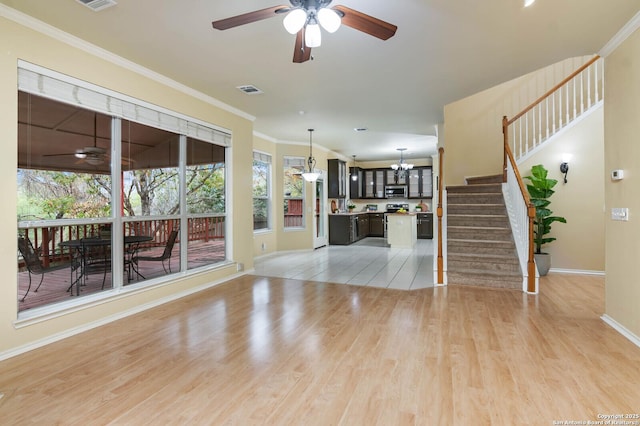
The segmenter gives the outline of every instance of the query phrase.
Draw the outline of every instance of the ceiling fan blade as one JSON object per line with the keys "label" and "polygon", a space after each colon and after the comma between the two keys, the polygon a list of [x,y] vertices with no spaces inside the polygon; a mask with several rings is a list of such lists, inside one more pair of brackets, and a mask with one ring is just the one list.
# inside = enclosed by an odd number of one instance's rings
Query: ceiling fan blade
{"label": "ceiling fan blade", "polygon": [[213,29],[224,30],[265,19],[276,16],[276,14],[290,10],[289,6],[279,5],[243,14],[212,22]]}
{"label": "ceiling fan blade", "polygon": [[296,38],[294,50],[293,61],[295,63],[301,63],[307,61],[311,58],[311,48],[304,45],[304,28],[297,33]]}
{"label": "ceiling fan blade", "polygon": [[397,26],[373,17],[342,5],[338,5],[332,8],[343,14],[342,20],[342,24],[363,32],[383,40],[387,40],[394,35],[397,29]]}

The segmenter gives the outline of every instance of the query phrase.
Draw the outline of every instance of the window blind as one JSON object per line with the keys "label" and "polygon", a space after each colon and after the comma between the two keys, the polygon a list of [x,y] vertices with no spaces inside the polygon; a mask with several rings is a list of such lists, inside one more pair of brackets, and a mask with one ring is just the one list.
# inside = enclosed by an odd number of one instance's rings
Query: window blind
{"label": "window blind", "polygon": [[229,133],[198,122],[193,119],[129,97],[74,78],[22,62],[18,69],[18,88],[22,91],[70,104],[153,127],[180,134],[227,147],[231,146],[231,137]]}

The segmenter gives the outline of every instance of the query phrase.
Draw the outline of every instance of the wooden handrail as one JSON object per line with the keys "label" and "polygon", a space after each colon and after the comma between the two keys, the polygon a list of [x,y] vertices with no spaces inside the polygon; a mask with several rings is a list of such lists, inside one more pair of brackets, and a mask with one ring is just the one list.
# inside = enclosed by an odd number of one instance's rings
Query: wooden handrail
{"label": "wooden handrail", "polygon": [[528,225],[528,232],[529,238],[528,242],[527,277],[527,291],[531,293],[535,293],[535,269],[536,267],[534,257],[534,221],[536,214],[535,208],[531,202],[530,197],[519,171],[513,154],[509,146],[508,135],[508,128],[510,123],[506,116],[503,116],[503,123],[504,149],[504,162],[503,181],[506,182],[507,172],[507,160],[511,165],[515,176],[524,202],[527,207]]}
{"label": "wooden handrail", "polygon": [[442,205],[443,191],[443,166],[444,148],[440,147],[438,150],[439,154],[438,186],[438,199],[437,214],[438,226],[437,257],[437,284],[444,284],[444,272],[443,249],[443,234],[442,225],[443,209]]}
{"label": "wooden handrail", "polygon": [[559,89],[599,59],[600,57],[599,55],[595,55],[595,56],[551,89],[519,113],[517,114],[508,121],[508,125],[512,124],[517,120],[554,93]]}

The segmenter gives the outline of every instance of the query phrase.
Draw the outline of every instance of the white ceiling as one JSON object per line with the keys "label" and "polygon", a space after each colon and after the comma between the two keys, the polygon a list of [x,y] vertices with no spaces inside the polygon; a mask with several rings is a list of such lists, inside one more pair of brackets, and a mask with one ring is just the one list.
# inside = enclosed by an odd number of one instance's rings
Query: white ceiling
{"label": "white ceiling", "polygon": [[[405,158],[422,158],[435,152],[436,125],[442,122],[444,105],[503,82],[567,58],[597,53],[640,9],[639,0],[537,0],[533,6],[525,9],[522,0],[336,0],[333,5],[341,4],[397,25],[397,34],[386,42],[344,26],[333,34],[323,33],[322,46],[311,51],[314,60],[299,64],[292,63],[294,37],[283,29],[281,16],[223,31],[213,30],[212,21],[288,2],[275,0],[117,0],[117,5],[99,12],[92,11],[75,0],[0,0],[0,2],[182,83],[255,117],[254,130],[278,141],[308,143],[308,128],[315,128],[313,142],[349,157],[355,154],[359,160],[396,159],[399,147],[406,147]],[[265,93],[259,95],[245,95],[236,86],[253,84]],[[355,127],[366,127],[368,132],[355,133]]]}

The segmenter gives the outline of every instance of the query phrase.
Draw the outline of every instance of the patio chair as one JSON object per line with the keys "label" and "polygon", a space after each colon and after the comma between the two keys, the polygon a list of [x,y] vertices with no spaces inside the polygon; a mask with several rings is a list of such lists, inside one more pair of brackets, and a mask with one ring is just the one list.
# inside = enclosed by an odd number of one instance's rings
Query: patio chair
{"label": "patio chair", "polygon": [[34,248],[29,238],[18,236],[18,249],[25,263],[29,276],[29,284],[26,292],[21,300],[19,301],[24,302],[30,290],[32,282],[31,275],[40,275],[41,277],[40,281],[34,292],[37,292],[43,282],[44,276],[46,273],[68,267],[68,264],[64,264],[45,267],[42,262],[37,252]]}
{"label": "patio chair", "polygon": [[[160,256],[143,256],[137,255],[132,258],[132,262],[136,265],[136,274],[143,276],[138,272],[137,268],[139,261],[161,261],[165,274],[172,272],[170,264],[172,255],[172,251],[177,237],[180,230],[174,230],[170,232],[165,248],[163,252]],[[168,261],[168,272],[165,266],[165,261]]]}

